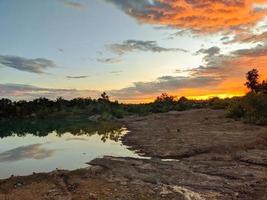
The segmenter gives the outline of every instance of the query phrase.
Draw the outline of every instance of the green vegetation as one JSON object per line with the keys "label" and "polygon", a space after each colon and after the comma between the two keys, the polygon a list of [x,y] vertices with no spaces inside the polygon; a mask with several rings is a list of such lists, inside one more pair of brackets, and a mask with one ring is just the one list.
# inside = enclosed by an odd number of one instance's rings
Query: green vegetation
{"label": "green vegetation", "polygon": [[156,99],[153,103],[141,104],[126,104],[118,103],[118,101],[110,101],[108,95],[104,92],[99,99],[83,98],[78,98],[70,100],[67,100],[60,98],[54,101],[46,98],[39,98],[32,101],[12,101],[8,99],[0,99],[0,119],[4,120],[17,119],[37,119],[58,117],[59,118],[64,118],[74,116],[80,116],[91,117],[92,121],[103,120],[110,120],[116,118],[121,118],[125,116],[134,114],[141,115],[146,115],[151,113],[155,113],[166,112],[173,110],[185,110],[195,108],[202,108],[208,105],[208,101],[203,101],[189,100],[182,96],[179,100],[175,100],[175,97],[167,95],[168,94],[164,93]]}
{"label": "green vegetation", "polygon": [[218,109],[227,109],[229,117],[237,118],[241,118],[248,122],[260,124],[267,124],[267,81],[263,81],[259,84],[259,74],[257,70],[253,69],[247,73],[247,82],[244,84],[249,88],[250,92],[243,97],[238,97],[222,99],[215,97],[208,100],[190,100],[184,97],[177,100],[176,97],[164,93],[157,97],[155,101],[151,103],[141,104],[123,104],[116,101],[110,101],[109,96],[104,92],[99,99],[83,98],[78,98],[70,100],[66,100],[61,97],[54,101],[46,98],[39,98],[32,101],[12,101],[8,99],[0,99],[0,121],[7,121],[11,119],[49,119],[54,118],[61,119],[78,116],[88,118],[92,121],[110,120],[123,117],[129,115],[147,115],[151,113],[161,113],[175,110],[176,111],[181,111],[191,109],[205,108]]}
{"label": "green vegetation", "polygon": [[122,127],[121,123],[100,121],[101,122],[93,122],[83,116],[81,117],[70,117],[62,119],[53,118],[45,119],[24,119],[14,120],[0,121],[0,138],[3,138],[15,135],[19,137],[23,137],[29,134],[40,137],[45,137],[51,133],[51,132],[55,131],[58,137],[60,137],[66,133],[70,133],[75,136],[81,136],[85,135],[87,136],[91,136],[96,134],[101,136],[101,140],[104,142],[108,139],[115,140],[113,141],[118,141],[122,133]]}
{"label": "green vegetation", "polygon": [[257,70],[253,69],[247,73],[247,81],[245,84],[248,88],[251,91],[243,97],[236,99],[229,104],[228,109],[228,116],[230,117],[237,118],[241,118],[248,122],[257,124],[262,125],[267,125],[267,82],[263,80],[260,84],[259,81],[259,74]]}

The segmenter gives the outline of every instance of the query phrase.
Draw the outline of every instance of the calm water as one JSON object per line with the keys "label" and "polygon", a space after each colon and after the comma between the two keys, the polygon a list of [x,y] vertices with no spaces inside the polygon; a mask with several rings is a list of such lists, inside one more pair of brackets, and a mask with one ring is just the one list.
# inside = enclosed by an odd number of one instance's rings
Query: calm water
{"label": "calm water", "polygon": [[12,175],[28,175],[34,172],[47,172],[57,169],[55,168],[71,170],[88,166],[85,163],[93,159],[104,155],[121,156],[138,157],[135,153],[129,150],[119,142],[119,138],[128,131],[124,128],[114,123],[95,123],[82,119],[73,118],[66,120],[50,120],[28,121],[19,121],[4,123],[0,123],[0,178],[6,178]]}

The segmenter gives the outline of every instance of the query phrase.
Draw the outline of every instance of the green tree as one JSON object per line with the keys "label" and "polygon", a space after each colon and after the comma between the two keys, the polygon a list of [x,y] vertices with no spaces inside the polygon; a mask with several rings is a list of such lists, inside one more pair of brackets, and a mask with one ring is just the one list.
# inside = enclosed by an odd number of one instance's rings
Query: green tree
{"label": "green tree", "polygon": [[160,96],[159,95],[155,101],[155,103],[168,103],[172,104],[174,101],[175,97],[173,96],[171,96],[166,93],[162,93]]}
{"label": "green tree", "polygon": [[259,73],[257,69],[253,69],[249,71],[249,73],[248,71],[246,75],[247,81],[245,84],[247,88],[251,90],[253,92],[257,93],[259,90],[259,83],[258,81],[259,77]]}
{"label": "green tree", "polygon": [[111,101],[109,99],[109,97],[106,92],[104,92],[101,94],[101,98],[99,100],[105,101],[107,102]]}

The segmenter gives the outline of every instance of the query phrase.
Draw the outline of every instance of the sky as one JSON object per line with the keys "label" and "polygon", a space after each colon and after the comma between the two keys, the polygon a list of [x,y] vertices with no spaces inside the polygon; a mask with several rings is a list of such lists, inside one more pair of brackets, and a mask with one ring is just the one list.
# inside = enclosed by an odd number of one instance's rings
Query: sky
{"label": "sky", "polygon": [[55,99],[61,97],[68,99],[79,97],[88,97],[97,98],[103,91],[107,92],[112,99],[130,103],[149,102],[162,93],[166,93],[179,97],[183,96],[198,99],[216,96],[223,97],[242,95],[247,91],[244,85],[246,72],[253,68],[259,69],[262,79],[267,78],[267,0],[44,0],[0,0],[0,98],[9,98],[13,100],[29,100],[40,97]]}

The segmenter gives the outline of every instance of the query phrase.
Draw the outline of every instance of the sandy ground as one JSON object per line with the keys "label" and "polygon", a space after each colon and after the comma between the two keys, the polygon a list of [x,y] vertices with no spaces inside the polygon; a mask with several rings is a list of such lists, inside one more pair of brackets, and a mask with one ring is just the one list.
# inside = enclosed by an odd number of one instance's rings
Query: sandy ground
{"label": "sandy ground", "polygon": [[13,177],[0,181],[0,200],[48,199],[55,200],[97,200],[156,200],[160,199],[195,200],[228,200],[232,199],[251,200],[267,200],[267,127],[263,127],[246,124],[226,118],[224,111],[203,109],[180,112],[173,112],[162,114],[155,114],[144,117],[130,117],[122,120],[131,132],[122,138],[123,143],[139,153],[153,159],[141,159],[106,157],[94,160],[89,163],[91,167],[74,171],[56,171],[44,174],[36,174],[26,177]]}

